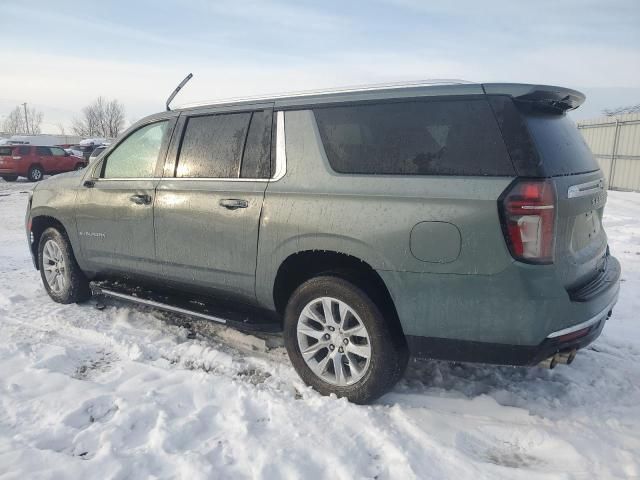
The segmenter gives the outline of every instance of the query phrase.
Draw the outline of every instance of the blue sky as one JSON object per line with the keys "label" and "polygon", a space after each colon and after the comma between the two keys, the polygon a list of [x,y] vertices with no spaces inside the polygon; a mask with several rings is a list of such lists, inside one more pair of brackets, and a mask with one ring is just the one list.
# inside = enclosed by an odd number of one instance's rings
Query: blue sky
{"label": "blue sky", "polygon": [[7,67],[0,76],[0,120],[14,105],[26,101],[45,111],[44,129],[57,134],[59,123],[68,127],[73,116],[98,95],[119,99],[125,104],[129,122],[162,109],[165,97],[185,74],[192,71],[195,77],[176,100],[176,104],[220,98],[350,85],[436,78],[461,78],[473,81],[505,81],[558,84],[580,89],[588,94],[588,102],[574,116],[580,118],[597,115],[602,108],[640,102],[640,0],[581,0],[521,2],[500,0],[431,2],[414,0],[373,0],[368,2],[246,1],[173,1],[23,1],[0,0],[0,16],[3,26],[0,32],[0,58]]}

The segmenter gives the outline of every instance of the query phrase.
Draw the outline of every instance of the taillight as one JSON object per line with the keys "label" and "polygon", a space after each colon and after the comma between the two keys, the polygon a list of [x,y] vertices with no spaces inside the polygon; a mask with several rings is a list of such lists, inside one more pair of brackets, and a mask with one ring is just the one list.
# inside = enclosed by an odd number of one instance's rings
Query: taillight
{"label": "taillight", "polygon": [[516,181],[500,198],[499,203],[503,232],[510,251],[514,258],[527,263],[545,264],[554,263],[555,213],[556,198],[553,184],[548,180],[535,180],[525,179]]}

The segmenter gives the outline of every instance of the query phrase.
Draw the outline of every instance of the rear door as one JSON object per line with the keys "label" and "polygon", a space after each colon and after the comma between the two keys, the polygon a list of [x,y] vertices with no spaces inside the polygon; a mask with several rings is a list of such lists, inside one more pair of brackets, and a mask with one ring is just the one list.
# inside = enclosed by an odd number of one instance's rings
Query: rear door
{"label": "rear door", "polygon": [[261,105],[254,108],[221,112],[217,111],[202,111],[188,115],[182,114],[171,150],[164,177],[158,185],[155,208],[155,224],[157,253],[163,275],[172,281],[244,299],[255,299],[255,273],[259,224],[264,195],[270,172],[270,151],[272,115],[271,105]]}
{"label": "rear door", "polygon": [[76,216],[81,248],[85,259],[89,262],[91,268],[97,271],[114,271],[145,275],[157,275],[153,221],[153,214],[155,191],[166,156],[167,149],[175,123],[177,115],[172,113],[158,117],[134,129],[110,151],[108,155],[89,170],[77,198]]}
{"label": "rear door", "polygon": [[41,146],[35,147],[36,160],[37,161],[33,163],[37,163],[41,165],[47,174],[51,173],[56,172],[56,162],[52,155],[49,147]]}

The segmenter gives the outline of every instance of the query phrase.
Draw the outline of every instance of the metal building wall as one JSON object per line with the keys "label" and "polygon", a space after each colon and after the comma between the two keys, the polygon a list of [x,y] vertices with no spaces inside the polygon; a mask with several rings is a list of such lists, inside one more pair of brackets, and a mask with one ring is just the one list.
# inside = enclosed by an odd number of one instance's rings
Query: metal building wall
{"label": "metal building wall", "polygon": [[640,113],[634,113],[586,120],[578,122],[578,126],[604,173],[610,189],[631,190],[640,191]]}

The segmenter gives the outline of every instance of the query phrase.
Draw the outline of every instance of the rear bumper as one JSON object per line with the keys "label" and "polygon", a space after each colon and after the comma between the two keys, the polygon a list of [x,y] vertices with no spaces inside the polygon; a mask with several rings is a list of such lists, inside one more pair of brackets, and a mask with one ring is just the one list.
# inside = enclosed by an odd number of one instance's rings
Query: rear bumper
{"label": "rear bumper", "polygon": [[553,332],[539,344],[534,346],[524,345],[514,345],[442,338],[411,336],[406,337],[411,355],[418,358],[428,358],[453,361],[521,366],[536,365],[543,360],[561,352],[567,352],[584,348],[596,340],[601,333],[606,321],[610,317],[615,301],[609,307],[587,321],[557,332]]}
{"label": "rear bumper", "polygon": [[412,356],[460,361],[518,365],[530,365],[558,352],[583,347],[598,337],[608,315],[617,301],[620,285],[620,265],[614,257],[608,256],[605,269],[596,278],[574,291],[566,291],[553,266],[539,266],[516,263],[504,271],[494,275],[449,275],[378,271],[391,292]]}

